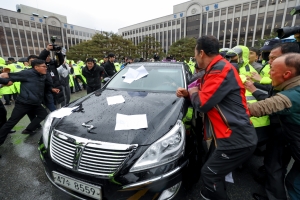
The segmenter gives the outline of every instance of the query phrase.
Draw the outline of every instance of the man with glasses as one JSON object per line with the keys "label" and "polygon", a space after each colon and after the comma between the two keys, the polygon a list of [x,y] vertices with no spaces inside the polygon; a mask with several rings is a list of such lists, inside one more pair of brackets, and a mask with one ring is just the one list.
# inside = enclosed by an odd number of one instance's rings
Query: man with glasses
{"label": "man with glasses", "polygon": [[10,131],[25,115],[29,113],[36,116],[26,128],[22,133],[25,134],[35,133],[34,131],[40,124],[44,120],[47,115],[46,109],[42,106],[42,102],[44,98],[44,93],[46,89],[55,93],[59,93],[59,89],[52,88],[52,84],[46,79],[47,70],[47,66],[43,60],[36,59],[31,62],[32,69],[25,70],[15,73],[1,73],[0,77],[13,82],[21,81],[21,91],[17,98],[14,109],[13,110],[11,116],[8,121],[4,124],[0,130],[0,145],[2,145]]}

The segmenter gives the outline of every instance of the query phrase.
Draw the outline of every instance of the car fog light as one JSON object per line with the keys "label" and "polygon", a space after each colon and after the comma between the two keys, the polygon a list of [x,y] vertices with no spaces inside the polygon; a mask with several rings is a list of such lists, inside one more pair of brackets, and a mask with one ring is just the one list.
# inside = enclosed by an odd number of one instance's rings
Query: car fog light
{"label": "car fog light", "polygon": [[181,182],[180,182],[175,185],[163,191],[158,200],[169,200],[173,198],[175,196],[179,190],[181,185]]}

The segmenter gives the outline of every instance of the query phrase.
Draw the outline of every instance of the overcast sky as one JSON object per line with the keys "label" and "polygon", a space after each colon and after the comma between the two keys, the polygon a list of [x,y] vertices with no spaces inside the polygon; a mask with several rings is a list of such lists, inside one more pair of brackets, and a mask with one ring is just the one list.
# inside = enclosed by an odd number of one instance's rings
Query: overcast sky
{"label": "overcast sky", "polygon": [[106,31],[112,31],[116,33],[118,29],[124,27],[138,23],[161,17],[172,14],[173,12],[173,5],[180,4],[189,0],[174,0],[170,1],[166,0],[152,0],[148,1],[140,0],[80,0],[82,1],[74,0],[75,1],[67,0],[50,0],[46,1],[36,0],[0,0],[1,2],[0,8],[16,11],[16,4],[23,4],[31,7],[35,7],[40,9],[67,16],[68,23],[89,28]]}

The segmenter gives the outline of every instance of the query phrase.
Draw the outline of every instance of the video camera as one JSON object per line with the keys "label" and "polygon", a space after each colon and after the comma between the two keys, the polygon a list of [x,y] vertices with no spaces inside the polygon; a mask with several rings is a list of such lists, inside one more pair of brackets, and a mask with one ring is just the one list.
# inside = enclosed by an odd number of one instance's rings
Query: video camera
{"label": "video camera", "polygon": [[59,46],[55,44],[55,42],[57,38],[56,36],[51,36],[51,40],[53,48],[52,47],[51,51],[61,51],[62,47]]}
{"label": "video camera", "polygon": [[[297,33],[300,33],[300,26],[297,26],[293,27],[284,27],[277,30],[278,36],[278,38],[283,39],[288,37]],[[300,6],[296,6],[290,13],[292,16],[298,14],[300,14]]]}

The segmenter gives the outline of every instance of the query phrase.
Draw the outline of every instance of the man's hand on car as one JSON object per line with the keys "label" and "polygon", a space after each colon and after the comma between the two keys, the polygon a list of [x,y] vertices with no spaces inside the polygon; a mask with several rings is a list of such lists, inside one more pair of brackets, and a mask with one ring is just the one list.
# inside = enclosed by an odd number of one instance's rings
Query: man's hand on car
{"label": "man's hand on car", "polygon": [[176,92],[177,97],[187,97],[189,95],[188,91],[184,88],[179,87]]}

